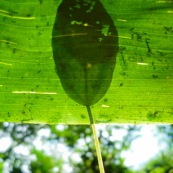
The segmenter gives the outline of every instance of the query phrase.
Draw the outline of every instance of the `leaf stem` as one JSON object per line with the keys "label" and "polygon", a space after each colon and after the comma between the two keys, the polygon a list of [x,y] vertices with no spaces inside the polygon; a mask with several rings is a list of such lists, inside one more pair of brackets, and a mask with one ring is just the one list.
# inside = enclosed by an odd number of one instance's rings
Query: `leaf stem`
{"label": "leaf stem", "polygon": [[91,110],[90,107],[91,106],[86,106],[88,113],[90,121],[90,125],[91,127],[93,132],[95,145],[97,157],[99,166],[100,173],[105,173],[104,169],[104,165],[103,164],[101,152],[98,138],[96,130],[96,125],[94,123]]}

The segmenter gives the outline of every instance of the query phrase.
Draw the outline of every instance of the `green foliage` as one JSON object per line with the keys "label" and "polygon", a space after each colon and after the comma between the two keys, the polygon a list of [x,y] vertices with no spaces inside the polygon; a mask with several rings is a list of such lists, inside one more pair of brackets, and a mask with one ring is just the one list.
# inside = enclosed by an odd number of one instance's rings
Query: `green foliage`
{"label": "green foliage", "polygon": [[156,168],[149,172],[152,173],[165,173],[165,169],[161,167],[157,168]]}
{"label": "green foliage", "polygon": [[72,126],[74,125],[67,126],[69,125],[64,126],[64,130],[61,131],[56,128],[56,125],[52,125],[51,127],[50,125],[51,132],[57,136],[57,140],[60,141],[62,140],[68,145],[66,146],[73,147],[75,146],[77,142],[80,138],[81,137],[85,139],[86,139],[87,136],[92,136],[92,133],[90,127],[85,125],[79,126]]}
{"label": "green foliage", "polygon": [[168,150],[165,153],[165,151],[161,153],[160,153],[149,161],[145,166],[144,170],[145,172],[154,173],[164,173],[166,172],[171,173],[169,172],[173,171],[173,149],[172,151]]}
{"label": "green foliage", "polygon": [[[91,108],[94,116],[94,122],[99,123],[153,123],[157,122],[164,123],[172,123],[173,111],[173,89],[172,85],[173,71],[173,41],[172,14],[173,4],[171,0],[160,1],[150,0],[126,0],[116,1],[100,0],[103,6],[111,17],[117,29],[119,38],[119,51],[111,85],[105,96],[96,104]],[[42,0],[38,1],[32,0],[10,0],[12,1],[0,0],[0,8],[0,80],[0,121],[37,123],[47,123],[54,124],[58,123],[69,124],[89,124],[87,113],[85,107],[76,103],[72,100],[68,98],[61,85],[60,80],[57,76],[53,59],[52,47],[51,43],[52,37],[52,31],[55,20],[57,10],[61,2],[60,0]]]}
{"label": "green foliage", "polygon": [[[94,172],[95,173],[99,172],[97,158],[94,147],[94,144],[89,126],[64,126],[60,128],[57,124],[57,126],[39,125],[17,124],[3,123],[1,131],[3,131],[7,136],[11,135],[12,145],[5,151],[1,153],[1,158],[3,162],[10,165],[9,167],[10,173],[17,171],[17,169],[23,173],[24,173],[23,168],[24,165],[28,165],[29,170],[34,173],[44,173],[48,172],[53,173],[53,171],[59,173],[63,172],[64,170],[63,166],[66,164],[70,165],[73,171],[71,172],[79,173],[86,172],[90,173]],[[121,152],[128,149],[131,143],[138,136],[134,133],[140,129],[134,126],[125,127],[115,126],[110,127],[108,126],[106,127],[109,137],[104,137],[102,130],[99,132],[99,136],[101,143],[101,147],[103,155],[103,160],[106,172],[114,173],[115,169],[120,172],[123,171],[127,173],[131,173],[132,172],[129,168],[124,165],[124,158],[121,157]],[[52,145],[56,148],[59,144],[63,144],[68,148],[71,153],[70,157],[65,161],[60,153],[58,153],[53,150],[53,154],[48,154],[44,151],[35,147],[33,142],[36,137],[38,137],[39,131],[45,129],[50,130],[50,135],[46,137],[40,138],[44,145],[48,140],[51,147]],[[123,129],[128,132],[126,134],[121,141],[117,140],[112,141],[108,138],[114,136],[112,129],[117,129],[121,130]],[[15,152],[15,147],[23,146],[27,147],[30,153],[28,157],[21,154]],[[72,155],[75,154],[79,156],[81,160],[77,162]],[[83,141],[83,144],[80,144],[80,141]],[[32,128],[32,133],[29,132]]]}
{"label": "green foliage", "polygon": [[1,139],[5,136],[10,137],[12,143],[7,150],[1,153],[0,154],[0,159],[2,159],[3,163],[5,162],[9,165],[9,169],[10,173],[13,173],[22,172],[22,167],[25,163],[27,166],[28,162],[28,158],[25,156],[21,154],[16,153],[15,150],[16,148],[21,146],[29,148],[31,147],[29,146],[33,147],[32,142],[36,137],[37,135],[38,130],[42,128],[46,128],[48,126],[44,125],[18,124],[9,123],[5,122],[7,123],[1,123],[0,134],[0,139]]}
{"label": "green foliage", "polygon": [[33,154],[36,156],[36,160],[31,163],[31,172],[34,173],[53,173],[53,169],[55,165],[53,158],[50,156],[45,155],[43,151],[40,151],[35,149],[32,151],[32,155]]}
{"label": "green foliage", "polygon": [[[3,166],[3,162],[1,160],[0,162],[0,172],[2,172]],[[0,156],[0,158],[1,158],[1,157]]]}
{"label": "green foliage", "polygon": [[166,172],[171,173],[173,170],[173,136],[173,125],[159,125],[158,128],[158,133],[161,134],[162,134],[162,136],[159,140],[159,144],[167,143],[166,144],[166,149],[159,153],[154,157],[148,161],[146,165],[144,166],[143,170],[144,172],[155,173],[164,173]]}
{"label": "green foliage", "polygon": [[[73,126],[51,125],[53,126],[45,125],[14,124],[8,123],[2,123],[0,131],[0,140],[5,136],[10,136],[12,143],[10,147],[5,151],[0,153],[0,169],[4,168],[4,164],[8,164],[9,173],[26,173],[23,169],[23,165],[28,165],[28,170],[34,173],[45,173],[49,172],[51,173],[55,172],[60,173],[64,171],[63,167],[66,163],[72,168],[72,172],[79,173],[98,173],[98,167],[97,160],[90,128],[87,126]],[[166,142],[168,145],[168,149],[165,151],[163,151],[150,160],[145,166],[137,171],[131,170],[131,167],[127,167],[124,163],[126,158],[122,157],[121,154],[122,151],[128,150],[134,140],[139,137],[137,132],[141,131],[139,126],[106,126],[106,131],[99,130],[99,138],[101,142],[101,149],[106,173],[153,173],[158,173],[165,172],[170,173],[173,169],[172,165],[173,161],[173,150],[170,150],[172,145],[171,139],[172,126],[159,126],[159,133],[163,132],[163,139],[161,139],[162,142]],[[62,144],[66,146],[71,154],[68,158],[68,160],[64,160],[61,154],[57,153],[53,150],[52,155],[42,149],[35,147],[33,142],[39,135],[40,131],[45,129],[50,130],[50,136],[44,136],[40,139],[44,145],[48,140],[50,144],[54,146],[58,146],[58,144]],[[24,146],[28,148],[30,154],[26,156],[15,152],[16,147],[20,146]],[[114,128],[119,133],[117,130],[122,130],[126,132],[121,140],[116,139],[112,140],[112,137],[115,137]],[[76,161],[73,156],[73,154],[79,155],[81,159],[80,161]],[[83,144],[79,143],[82,139]],[[106,132],[107,135],[103,134]]]}

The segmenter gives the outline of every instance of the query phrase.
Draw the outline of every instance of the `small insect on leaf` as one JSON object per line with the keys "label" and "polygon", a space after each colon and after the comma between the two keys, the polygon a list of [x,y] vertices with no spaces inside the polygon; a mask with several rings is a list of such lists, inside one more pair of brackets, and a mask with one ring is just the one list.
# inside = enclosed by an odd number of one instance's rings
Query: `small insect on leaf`
{"label": "small insect on leaf", "polygon": [[61,83],[68,96],[78,103],[85,106],[87,105],[89,106],[94,104],[100,100],[105,94],[110,86],[116,61],[116,57],[118,50],[118,34],[115,26],[113,21],[99,0],[63,0],[58,8],[54,25],[52,35],[52,39],[53,55],[56,66],[57,73],[61,81]]}

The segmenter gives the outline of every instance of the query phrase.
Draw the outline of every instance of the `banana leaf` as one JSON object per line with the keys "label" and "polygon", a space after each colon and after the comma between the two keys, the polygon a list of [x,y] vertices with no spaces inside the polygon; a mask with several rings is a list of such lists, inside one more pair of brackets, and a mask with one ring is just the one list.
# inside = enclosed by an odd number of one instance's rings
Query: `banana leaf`
{"label": "banana leaf", "polygon": [[[173,123],[173,0],[165,0],[161,1],[157,0],[100,0],[107,12],[111,17],[118,31],[119,49],[116,59],[116,63],[111,84],[107,92],[98,102],[91,106],[94,122],[95,124],[102,123],[110,124],[121,123],[132,124],[151,123]],[[68,96],[63,88],[59,77],[56,72],[55,65],[53,58],[52,41],[52,32],[58,8],[61,3],[61,0],[1,0],[0,3],[0,121],[29,123],[70,124],[89,124],[89,120],[86,107],[77,103]]]}

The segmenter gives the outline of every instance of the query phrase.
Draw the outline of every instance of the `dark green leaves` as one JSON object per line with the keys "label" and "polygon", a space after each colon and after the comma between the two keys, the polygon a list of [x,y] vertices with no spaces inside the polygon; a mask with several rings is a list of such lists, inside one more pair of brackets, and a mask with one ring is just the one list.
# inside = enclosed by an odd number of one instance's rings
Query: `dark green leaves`
{"label": "dark green leaves", "polygon": [[61,81],[63,87],[67,94],[74,100],[80,104],[85,105],[91,105],[96,103],[104,96],[107,91],[109,87],[111,82],[116,60],[116,56],[118,51],[118,35],[113,21],[103,6],[98,0],[92,1],[83,1],[85,0],[78,1],[74,0],[70,1],[68,0],[64,0],[60,5],[58,9],[56,18],[53,29],[52,38],[53,54],[56,66],[57,72]]}

